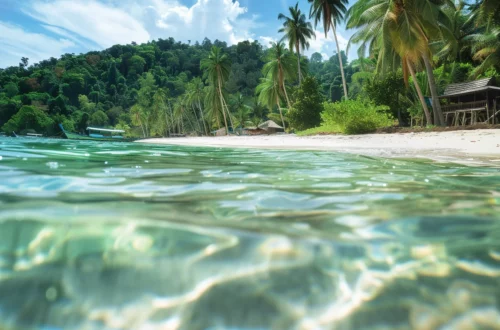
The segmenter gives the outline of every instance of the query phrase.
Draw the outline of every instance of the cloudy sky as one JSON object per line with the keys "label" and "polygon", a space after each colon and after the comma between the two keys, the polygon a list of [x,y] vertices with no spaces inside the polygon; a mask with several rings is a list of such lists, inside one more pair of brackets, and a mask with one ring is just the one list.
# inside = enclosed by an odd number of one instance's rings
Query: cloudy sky
{"label": "cloudy sky", "polygon": [[[201,41],[206,37],[212,40],[218,39],[233,44],[245,39],[258,40],[266,46],[270,40],[275,40],[280,37],[277,32],[280,26],[277,16],[280,12],[288,13],[288,7],[295,4],[297,0],[107,0],[0,0],[0,68],[18,64],[23,56],[28,57],[31,63],[66,53],[82,53],[91,50],[101,50],[116,44],[126,44],[133,41],[140,43],[155,39],[172,37],[182,41]],[[335,48],[332,34],[327,38],[318,31],[316,40],[312,40],[307,55],[318,52],[331,57]],[[345,31],[341,25],[338,30],[341,47],[345,48],[352,31]],[[309,7],[306,0],[300,0],[299,5],[308,15]],[[355,51],[350,51],[350,58],[354,57]]]}

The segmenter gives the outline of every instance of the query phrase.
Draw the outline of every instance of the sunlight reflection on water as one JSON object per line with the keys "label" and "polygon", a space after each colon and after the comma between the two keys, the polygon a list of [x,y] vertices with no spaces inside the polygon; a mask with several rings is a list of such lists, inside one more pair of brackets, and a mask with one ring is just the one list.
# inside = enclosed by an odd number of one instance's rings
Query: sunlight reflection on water
{"label": "sunlight reflection on water", "polygon": [[500,326],[500,221],[500,168],[442,164],[419,160],[383,159],[328,152],[213,149],[110,143],[1,138],[0,143],[0,329],[320,329],[488,329]]}

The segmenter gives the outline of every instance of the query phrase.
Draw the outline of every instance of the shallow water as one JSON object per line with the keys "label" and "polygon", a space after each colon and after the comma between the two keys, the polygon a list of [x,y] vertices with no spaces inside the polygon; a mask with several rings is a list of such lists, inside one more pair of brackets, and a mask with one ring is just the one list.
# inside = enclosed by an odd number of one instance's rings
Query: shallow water
{"label": "shallow water", "polygon": [[191,330],[312,329],[498,329],[500,323],[500,169],[397,159],[383,159],[327,152],[213,149],[57,140],[0,138],[0,329],[187,329]]}

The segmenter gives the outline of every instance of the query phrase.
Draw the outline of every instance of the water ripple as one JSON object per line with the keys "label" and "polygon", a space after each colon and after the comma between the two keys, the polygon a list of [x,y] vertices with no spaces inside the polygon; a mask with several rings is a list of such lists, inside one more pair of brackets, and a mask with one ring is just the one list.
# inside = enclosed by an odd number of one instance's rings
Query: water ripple
{"label": "water ripple", "polygon": [[500,323],[499,301],[500,255],[500,168],[366,157],[327,152],[236,150],[217,148],[191,148],[88,141],[2,139],[0,145],[0,329],[229,329],[233,330],[260,329],[495,329]]}

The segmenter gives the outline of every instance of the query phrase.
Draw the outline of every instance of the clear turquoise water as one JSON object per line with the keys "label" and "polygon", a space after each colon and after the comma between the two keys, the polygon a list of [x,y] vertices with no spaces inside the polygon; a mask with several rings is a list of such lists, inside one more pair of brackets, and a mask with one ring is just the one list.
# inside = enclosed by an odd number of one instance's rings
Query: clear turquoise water
{"label": "clear turquoise water", "polygon": [[0,329],[232,329],[497,329],[500,324],[500,168],[478,167],[407,160],[383,159],[328,152],[267,151],[177,147],[131,144],[2,138],[0,144]]}

